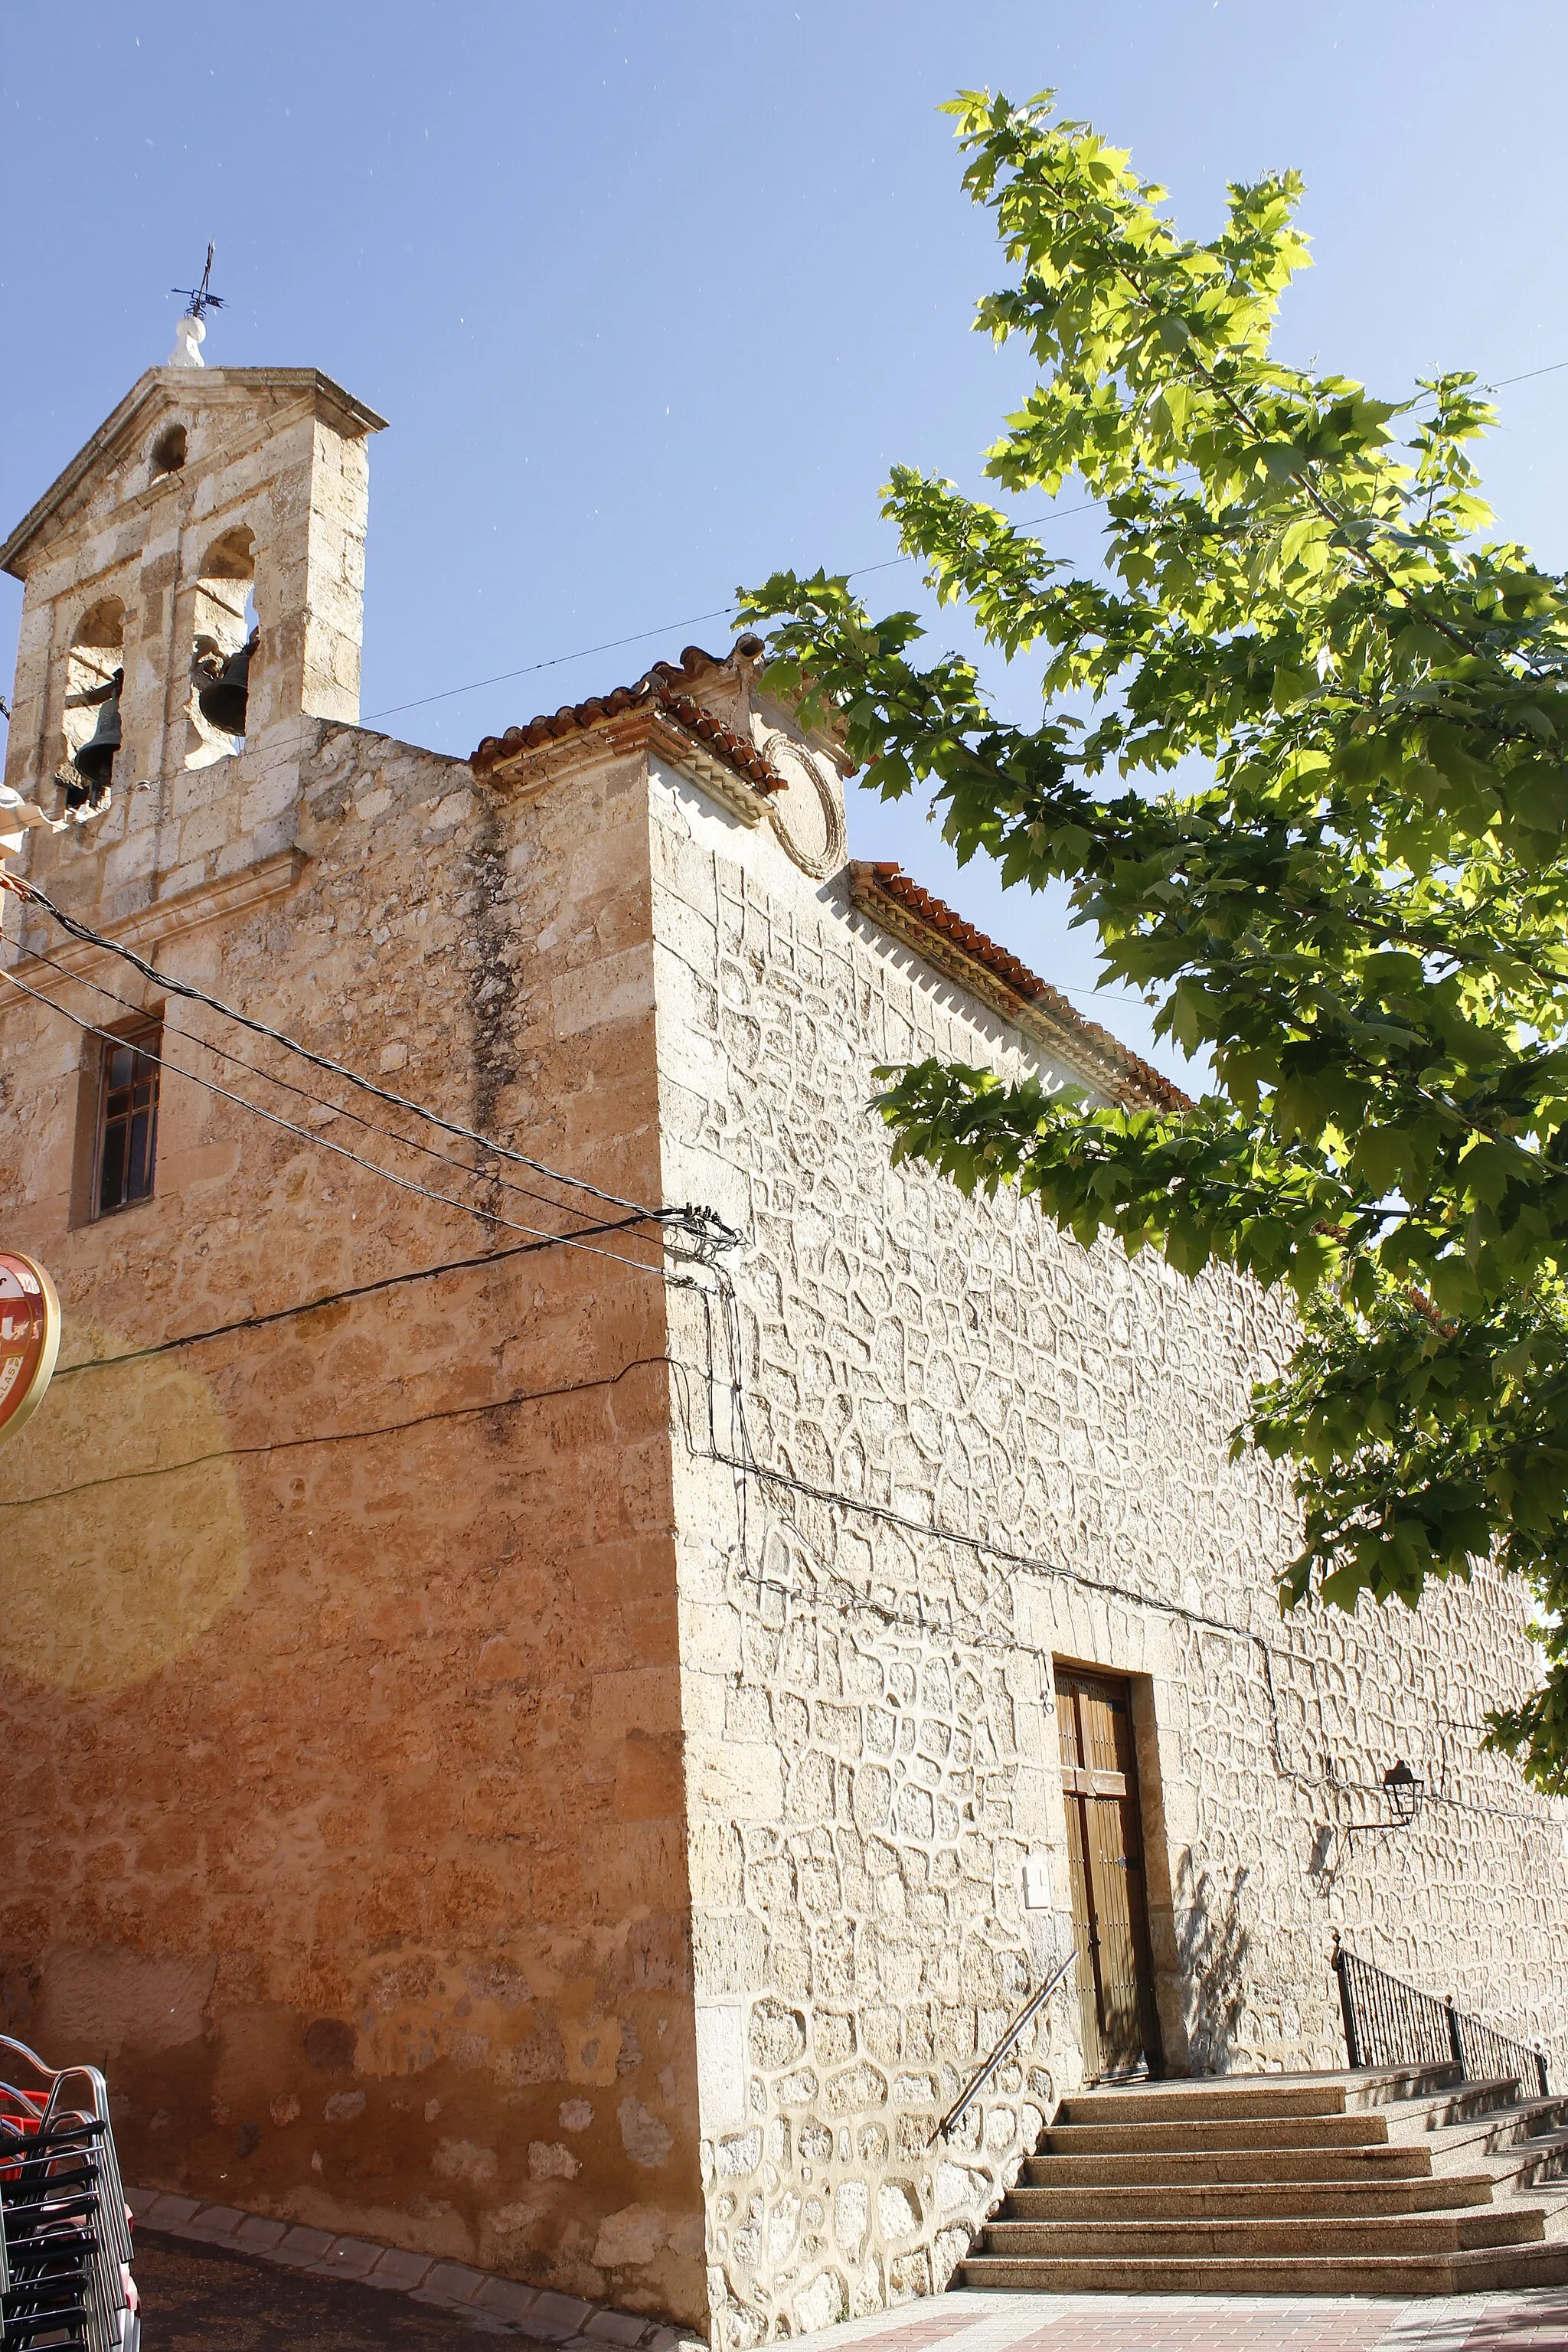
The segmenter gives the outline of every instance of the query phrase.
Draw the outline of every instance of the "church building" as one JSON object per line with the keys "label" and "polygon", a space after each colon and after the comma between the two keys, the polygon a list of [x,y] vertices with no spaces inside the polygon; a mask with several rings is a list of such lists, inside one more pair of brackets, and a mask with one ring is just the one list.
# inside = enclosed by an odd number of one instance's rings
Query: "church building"
{"label": "church building", "polygon": [[[1532,1684],[1528,1596],[1485,1566],[1420,1606],[1279,1615],[1274,1577],[1299,1542],[1288,1467],[1228,1451],[1253,1383],[1289,1349],[1288,1308],[1248,1280],[1068,1241],[1013,1195],[973,1199],[890,1152],[874,1069],[934,1054],[1128,1104],[1179,1100],[1169,1083],[900,870],[853,856],[840,750],[768,693],[758,639],[658,663],[637,680],[443,757],[358,723],[371,408],[312,369],[203,367],[191,341],[142,377],[0,549],[24,592],[0,854],[31,894],[0,893],[0,1241],[47,1266],[66,1316],[59,1369],[42,1408],[0,1454],[0,2024],[44,2054],[94,2055],[108,2072],[127,2180],[681,2323],[738,2349],[943,2287],[1057,2110],[1084,2083],[1343,2068],[1333,1937],[1401,1979],[1568,2056],[1568,1814],[1480,1749],[1486,1713]],[[945,2134],[941,2124],[1009,2025],[1069,1951],[1078,1963]]]}

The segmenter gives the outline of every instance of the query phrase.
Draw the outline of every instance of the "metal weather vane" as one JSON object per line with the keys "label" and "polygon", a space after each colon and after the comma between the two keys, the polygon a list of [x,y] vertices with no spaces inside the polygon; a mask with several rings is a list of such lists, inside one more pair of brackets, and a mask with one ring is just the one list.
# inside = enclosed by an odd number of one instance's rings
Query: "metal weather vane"
{"label": "metal weather vane", "polygon": [[205,264],[199,286],[189,289],[173,288],[171,291],[182,295],[187,302],[187,316],[200,320],[207,310],[225,307],[225,299],[210,291],[210,278],[216,249],[214,242],[209,240],[206,251]]}

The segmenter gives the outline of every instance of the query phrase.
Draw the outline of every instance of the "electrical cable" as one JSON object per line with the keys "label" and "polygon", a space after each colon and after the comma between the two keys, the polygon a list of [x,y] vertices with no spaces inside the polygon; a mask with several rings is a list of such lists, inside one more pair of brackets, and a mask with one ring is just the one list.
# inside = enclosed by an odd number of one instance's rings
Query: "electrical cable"
{"label": "electrical cable", "polygon": [[[621,647],[715,619],[729,618],[741,609],[736,604],[545,660],[367,714],[363,724],[513,680]],[[1482,388],[1489,394],[1568,367],[1567,359],[1510,377],[1483,383]],[[1087,512],[1100,502],[1097,500],[1023,520],[1011,527],[1020,530],[1037,528],[1047,522]],[[908,553],[874,563],[856,567],[844,575],[847,580],[866,576],[920,559]]]}
{"label": "electrical cable", "polygon": [[610,1205],[653,1218],[669,1214],[605,1191],[581,1177],[567,1174],[378,1085],[340,1063],[204,991],[159,970],[130,948],[101,934],[64,912],[37,887],[27,882],[20,888],[26,903],[40,907],[72,938],[120,958],[163,991],[200,1003],[384,1102],[424,1118],[446,1132],[562,1184],[580,1190]]}
{"label": "electrical cable", "polygon": [[[710,1345],[706,1370],[665,1353],[633,1359],[610,1376],[542,1391],[522,1391],[357,1431],[309,1433],[243,1446],[219,1448],[179,1462],[116,1473],[29,1496],[0,1498],[0,1509],[16,1509],[70,1496],[117,1482],[178,1475],[224,1459],[247,1457],[316,1444],[366,1441],[420,1426],[615,1384],[632,1370],[664,1363],[675,1377],[683,1399],[682,1433],[688,1453],[758,1481],[935,1541],[1165,1615],[1258,1649],[1269,1706],[1270,1739],[1277,1773],[1296,1785],[1345,1795],[1381,1795],[1381,1787],[1333,1774],[1306,1774],[1289,1765],[1283,1754],[1271,1646],[1254,1629],[1141,1590],[834,1489],[825,1488],[759,1462],[750,1442],[738,1356],[732,1356],[729,1388],[732,1408],[738,1408],[742,1453],[730,1454],[719,1447],[712,1407],[720,1379],[711,1330],[710,1291],[677,1276],[673,1280],[701,1297]],[[258,1328],[332,1303],[363,1297],[407,1282],[488,1265],[552,1244],[547,1241],[395,1276],[278,1310],[108,1358],[65,1367],[56,1377],[131,1362],[244,1329]],[[1053,1654],[1009,1631],[1004,1639],[912,1608],[892,1608],[847,1591],[838,1613],[858,1609],[895,1630],[923,1633],[1000,1654],[1021,1652],[1045,1661]],[[1426,1800],[1454,1810],[1550,1828],[1550,1817],[1466,1800],[1435,1790]],[[710,1443],[705,1449],[692,1438],[687,1374],[700,1378],[707,1394]],[[738,1339],[738,1307],[729,1277],[719,1274],[729,1334]],[[747,1569],[744,1581],[792,1599],[792,1590]],[[817,1588],[809,1596],[814,1606],[834,1605],[834,1597]]]}
{"label": "electrical cable", "polygon": [[[597,645],[438,692],[396,706],[387,706],[366,715],[360,724],[368,726],[374,721],[552,668],[712,620],[730,618],[741,609],[737,603],[724,607]],[[1012,527],[1026,530],[1056,520],[1089,511],[1100,501],[1090,500],[1075,507],[1022,520]],[[854,568],[843,576],[851,580],[921,560],[911,553]]]}
{"label": "electrical cable", "polygon": [[[432,1190],[367,1160],[325,1136],[301,1127],[146,1048],[137,1048],[143,1058],[281,1129],[300,1139],[327,1150],[395,1186],[436,1203],[451,1206],[478,1221],[503,1230],[528,1234],[551,1245],[583,1248],[590,1254],[647,1273],[662,1275],[663,1268],[574,1240],[571,1234],[556,1234],[510,1220],[453,1196]],[[73,1013],[5,969],[0,977],[78,1028],[112,1046],[124,1043],[112,1033]],[[638,1212],[626,1223],[674,1223],[686,1213],[678,1211]]]}
{"label": "electrical cable", "polygon": [[[365,714],[360,724],[367,728],[378,719],[405,712],[590,657],[713,620],[731,618],[741,607],[732,604],[699,614],[677,620],[478,680]],[[1567,360],[1507,378],[1484,383],[1482,388],[1490,393],[1568,367]],[[1080,506],[1023,520],[1013,527],[1021,530],[1037,528],[1044,523],[1089,511],[1098,501],[1088,501]],[[919,559],[910,554],[854,568],[844,576],[852,580]],[[10,712],[4,698],[0,698],[0,713],[9,719]]]}
{"label": "electrical cable", "polygon": [[[249,1315],[108,1356],[86,1358],[57,1368],[53,1378],[57,1382],[73,1375],[117,1368],[205,1343],[236,1333],[261,1329],[337,1305],[348,1304],[385,1291],[448,1275],[501,1265],[515,1258],[539,1254],[560,1244],[552,1239],[542,1239],[512,1244],[464,1258],[445,1260],[353,1285],[258,1314]],[[583,1228],[574,1240],[628,1230],[642,1221],[629,1218]]]}
{"label": "electrical cable", "polygon": [[[321,1096],[192,1032],[169,1029],[165,1024],[163,1034],[184,1040],[305,1100],[329,1110],[367,1130],[430,1159],[476,1182],[495,1186],[555,1210],[564,1205],[550,1196],[498,1173],[474,1168],[414,1138],[405,1136],[345,1106]],[[88,987],[99,995],[133,1013],[144,1016],[145,1007],[81,973],[78,973],[41,950],[31,950],[28,960],[46,964],[71,984]]]}
{"label": "electrical cable", "polygon": [[[1297,1786],[1344,1794],[1383,1795],[1381,1785],[1351,1781],[1333,1772],[1309,1775],[1286,1762],[1273,1670],[1275,1652],[1257,1630],[1131,1587],[1000,1545],[838,1490],[826,1489],[758,1461],[746,1423],[744,1386],[741,1374],[739,1308],[732,1284],[721,1269],[714,1269],[725,1307],[731,1367],[729,1387],[742,1452],[727,1454],[718,1445],[711,1405],[720,1381],[706,1289],[702,1292],[709,1359],[707,1381],[710,1459],[749,1477],[895,1527],[901,1531],[952,1545],[1001,1563],[1083,1587],[1139,1608],[1150,1608],[1204,1631],[1254,1645],[1258,1654],[1268,1706],[1271,1746],[1276,1772]],[[854,1602],[894,1627],[933,1632],[949,1640],[973,1639],[976,1647],[1022,1648],[1043,1659],[1049,1654],[1010,1633],[1005,1641],[964,1635],[950,1622],[928,1618],[919,1611],[889,1611],[858,1594]],[[1550,1818],[1516,1808],[1496,1807],[1430,1790],[1426,1801],[1469,1812],[1550,1826]],[[685,1433],[689,1451],[701,1458],[688,1425]],[[765,1580],[747,1571],[747,1580],[762,1587]],[[773,1581],[787,1603],[790,1591]]]}
{"label": "electrical cable", "polygon": [[728,618],[740,608],[732,604],[722,608],[654,627],[559,656],[549,657],[514,670],[428,695],[397,706],[389,706],[366,715],[360,724],[366,726],[379,719],[534,674],[577,660],[697,625],[712,619]]}
{"label": "electrical cable", "polygon": [[[1338,1774],[1307,1774],[1286,1763],[1279,1743],[1279,1721],[1272,1673],[1274,1653],[1258,1632],[1184,1607],[1159,1595],[1005,1548],[936,1523],[923,1522],[839,1491],[819,1488],[754,1461],[689,1445],[693,1454],[741,1471],[744,1475],[947,1544],[1185,1622],[1199,1630],[1256,1645],[1270,1705],[1270,1740],[1278,1775],[1301,1787],[1330,1790],[1340,1795],[1383,1796],[1381,1783],[1351,1780]],[[1054,1654],[1018,1636],[968,1633],[952,1622],[911,1610],[890,1609],[865,1595],[854,1594],[847,1606],[874,1616],[893,1630],[929,1633],[1000,1654],[1019,1651],[1046,1661]],[[1423,1801],[1456,1810],[1551,1828],[1550,1816],[1482,1803],[1432,1790]],[[760,1590],[774,1591],[786,1599],[798,1596],[778,1580],[747,1570],[744,1580]],[[810,1595],[815,1606],[832,1600],[816,1587]]]}
{"label": "electrical cable", "polygon": [[636,1370],[668,1361],[664,1356],[633,1358],[610,1374],[537,1391],[523,1391],[478,1402],[439,1408],[399,1422],[356,1430],[310,1433],[258,1443],[217,1448],[176,1463],[149,1465],[142,1468],[121,1471],[26,1496],[0,1497],[0,1511],[20,1509],[68,1498],[108,1486],[177,1475],[217,1463],[321,1445],[371,1441],[428,1425],[614,1387]]}
{"label": "electrical cable", "polygon": [[1511,385],[1567,368],[1568,360],[1524,372],[1512,377],[1484,383],[1483,389],[1489,392],[1495,392]]}

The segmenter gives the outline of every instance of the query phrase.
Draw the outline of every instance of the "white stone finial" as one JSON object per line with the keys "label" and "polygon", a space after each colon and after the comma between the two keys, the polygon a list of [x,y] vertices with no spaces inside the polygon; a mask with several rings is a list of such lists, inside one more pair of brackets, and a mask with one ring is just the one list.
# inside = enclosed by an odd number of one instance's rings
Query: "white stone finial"
{"label": "white stone finial", "polygon": [[199,347],[205,335],[205,324],[199,317],[188,314],[178,321],[175,345],[165,364],[177,367],[204,367],[205,362]]}

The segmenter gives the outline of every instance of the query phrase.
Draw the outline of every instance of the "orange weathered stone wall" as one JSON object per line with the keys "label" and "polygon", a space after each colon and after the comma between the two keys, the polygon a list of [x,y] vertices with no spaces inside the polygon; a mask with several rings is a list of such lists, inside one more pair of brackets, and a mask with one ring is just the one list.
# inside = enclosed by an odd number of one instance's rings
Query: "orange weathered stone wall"
{"label": "orange weathered stone wall", "polygon": [[[61,1013],[0,987],[0,1207],[5,1238],[49,1265],[66,1308],[64,1360],[132,1359],[66,1376],[0,1465],[0,1952],[6,2022],[49,2058],[107,2063],[129,2178],[478,2262],[622,2305],[697,2320],[705,2315],[683,1805],[664,1301],[647,1228],[601,1244],[637,1265],[568,1248],[502,1256],[531,1240],[416,1196],[321,1148],[331,1141],[524,1226],[557,1232],[618,1213],[584,1194],[498,1163],[483,1185],[215,1055],[202,1039],[467,1161],[468,1150],[170,998],[165,1054],[320,1138],[293,1135],[166,1073],[155,1198],[97,1223],[71,1223],[85,1040]],[[160,900],[154,863],[138,936],[158,962],[404,1092],[638,1202],[659,1197],[646,778],[635,759],[514,800],[476,788],[466,767],[342,727],[309,730],[286,842],[245,840],[238,759],[224,877]],[[86,1021],[125,1018],[91,983],[150,1007],[160,992],[91,951],[61,972],[24,954],[16,973]],[[53,854],[83,913],[105,912],[104,850],[87,834]],[[388,1286],[296,1316],[300,1301],[384,1281]],[[416,1281],[410,1271],[494,1253],[494,1261]],[[202,772],[223,821],[222,766]],[[134,1356],[212,1327],[201,1344]],[[60,943],[35,921],[23,947]]]}

